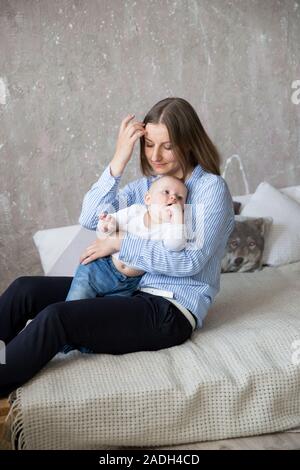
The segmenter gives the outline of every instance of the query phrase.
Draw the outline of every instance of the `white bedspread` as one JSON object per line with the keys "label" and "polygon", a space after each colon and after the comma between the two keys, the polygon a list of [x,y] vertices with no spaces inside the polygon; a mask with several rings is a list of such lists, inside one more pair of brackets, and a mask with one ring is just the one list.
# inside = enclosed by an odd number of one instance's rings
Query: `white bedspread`
{"label": "white bedspread", "polygon": [[[300,339],[300,262],[278,268],[265,268],[259,273],[223,274],[221,280],[221,291],[207,318],[203,329],[195,332],[190,340],[183,345],[156,352],[139,352],[120,356],[106,355],[90,355],[73,352],[67,355],[57,355],[35,378],[18,390],[10,415],[13,441],[18,448],[35,449],[110,449],[128,446],[161,446],[267,433],[289,429],[300,425],[300,355],[293,348],[293,342]],[[293,362],[299,355],[299,364]]]}

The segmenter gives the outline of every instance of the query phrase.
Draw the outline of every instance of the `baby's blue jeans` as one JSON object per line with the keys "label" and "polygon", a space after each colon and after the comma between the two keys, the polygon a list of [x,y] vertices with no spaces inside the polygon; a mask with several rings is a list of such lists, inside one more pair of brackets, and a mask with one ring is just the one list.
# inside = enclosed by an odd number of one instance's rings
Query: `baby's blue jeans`
{"label": "baby's blue jeans", "polygon": [[118,271],[110,257],[103,257],[84,265],[80,264],[77,269],[67,296],[66,301],[93,298],[98,296],[117,295],[124,295],[129,296],[136,290],[142,276],[129,277]]}

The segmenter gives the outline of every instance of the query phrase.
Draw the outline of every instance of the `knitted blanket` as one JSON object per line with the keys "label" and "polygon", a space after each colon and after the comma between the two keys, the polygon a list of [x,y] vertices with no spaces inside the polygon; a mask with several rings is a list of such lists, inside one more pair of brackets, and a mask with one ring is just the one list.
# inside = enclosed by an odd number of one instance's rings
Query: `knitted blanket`
{"label": "knitted blanket", "polygon": [[155,352],[141,352],[122,355],[91,355],[74,352],[64,355],[59,354],[35,377],[12,396],[13,401],[10,413],[10,428],[13,446],[20,449],[107,449],[171,445],[276,432],[300,426],[300,262],[276,268],[265,267],[262,271],[254,273],[226,273],[221,276],[221,291],[207,317],[203,328],[194,332],[192,338],[182,345]]}

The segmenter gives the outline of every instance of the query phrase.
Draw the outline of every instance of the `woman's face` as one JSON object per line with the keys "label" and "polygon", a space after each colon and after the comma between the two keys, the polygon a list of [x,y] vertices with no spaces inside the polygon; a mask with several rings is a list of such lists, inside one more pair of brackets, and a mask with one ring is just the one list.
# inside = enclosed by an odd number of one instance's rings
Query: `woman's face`
{"label": "woman's face", "polygon": [[180,178],[182,177],[182,172],[178,161],[173,153],[171,144],[167,128],[164,124],[154,124],[148,123],[145,128],[145,155],[150,166],[156,175],[169,175],[176,176]]}

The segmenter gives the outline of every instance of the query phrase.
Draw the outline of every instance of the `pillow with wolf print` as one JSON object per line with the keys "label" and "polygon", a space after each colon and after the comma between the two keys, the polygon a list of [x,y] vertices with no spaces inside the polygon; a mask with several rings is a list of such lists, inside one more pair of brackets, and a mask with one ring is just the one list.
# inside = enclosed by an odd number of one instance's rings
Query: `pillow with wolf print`
{"label": "pillow with wolf print", "polygon": [[229,272],[253,272],[262,268],[262,261],[266,231],[267,227],[272,223],[272,219],[241,217],[243,216],[235,216],[235,226],[228,240],[224,257],[222,261],[221,270],[222,273]]}

